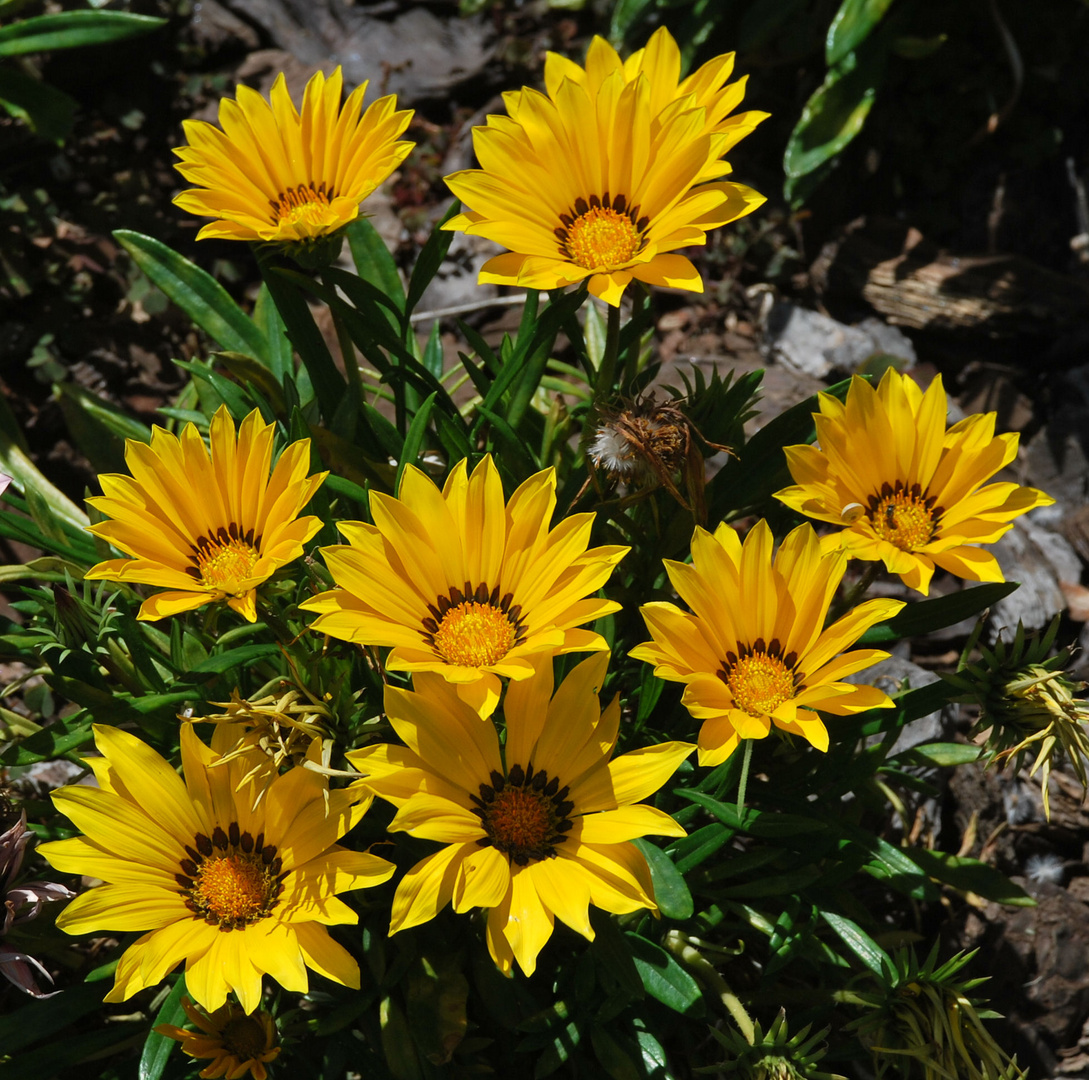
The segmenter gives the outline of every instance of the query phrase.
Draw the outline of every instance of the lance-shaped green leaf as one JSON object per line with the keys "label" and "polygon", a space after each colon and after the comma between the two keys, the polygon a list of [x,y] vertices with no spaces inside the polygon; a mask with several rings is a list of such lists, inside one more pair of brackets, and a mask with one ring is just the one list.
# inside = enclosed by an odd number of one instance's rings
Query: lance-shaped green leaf
{"label": "lance-shaped green leaf", "polygon": [[145,33],[166,25],[167,19],[113,11],[77,10],[37,16],[0,28],[0,56],[11,56],[37,52],[101,44]]}
{"label": "lance-shaped green leaf", "polygon": [[121,243],[148,278],[225,350],[249,354],[268,364],[268,344],[263,334],[216,280],[199,267],[156,239],[130,230],[117,230],[112,234]]}
{"label": "lance-shaped green leaf", "polygon": [[859,53],[849,53],[838,66],[830,70],[824,82],[809,99],[788,142],[784,157],[784,170],[789,178],[800,178],[812,172],[843,150],[860,132],[872,106],[884,71],[884,51],[867,50],[866,59],[860,59]]}
{"label": "lance-shaped green leaf", "polygon": [[863,42],[881,21],[893,0],[843,0],[830,26],[826,40],[826,62],[831,69]]}

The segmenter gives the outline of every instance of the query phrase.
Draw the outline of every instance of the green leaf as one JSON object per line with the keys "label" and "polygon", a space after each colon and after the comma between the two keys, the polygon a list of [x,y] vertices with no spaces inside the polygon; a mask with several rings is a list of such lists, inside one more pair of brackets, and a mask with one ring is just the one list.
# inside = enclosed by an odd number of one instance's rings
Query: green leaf
{"label": "green leaf", "polygon": [[261,362],[246,354],[228,351],[212,353],[214,361],[223,365],[231,375],[245,386],[249,386],[268,402],[277,417],[286,417],[288,412],[282,388],[282,380],[276,378],[270,369]]}
{"label": "green leaf", "polygon": [[736,885],[724,886],[716,884],[714,894],[716,898],[741,899],[748,899],[760,897],[784,897],[799,893],[821,876],[821,871],[817,866],[811,865],[792,871],[775,875],[760,875],[751,880]]}
{"label": "green leaf", "polygon": [[932,901],[939,899],[940,894],[917,861],[913,861],[914,848],[910,853],[863,829],[837,822],[836,828],[845,840],[865,852],[869,858],[864,867],[872,876],[888,882],[892,887],[913,899]]}
{"label": "green leaf", "polygon": [[821,916],[841,939],[870,970],[880,977],[884,977],[888,973],[895,970],[891,960],[882,948],[852,920],[832,912],[822,911]]}
{"label": "green leaf", "polygon": [[734,837],[735,831],[717,822],[696,830],[677,844],[675,852],[677,872],[684,874],[699,866],[716,853]]}
{"label": "green leaf", "polygon": [[70,132],[77,106],[76,101],[67,94],[48,84],[8,66],[2,66],[0,70],[0,104],[12,116],[24,122],[40,137],[60,144]]}
{"label": "green leaf", "polygon": [[262,267],[266,283],[286,327],[290,341],[300,356],[308,374],[324,420],[330,424],[347,392],[346,382],[336,365],[322,335],[298,286],[308,287],[310,280],[288,269]]}
{"label": "green leaf", "polygon": [[270,643],[243,646],[210,656],[190,668],[185,674],[190,676],[212,674],[221,674],[234,667],[242,665],[249,666],[259,659],[280,655],[280,649],[278,645]]}
{"label": "green leaf", "polygon": [[405,438],[397,468],[394,492],[399,492],[404,469],[410,464],[415,465],[421,451],[426,433],[428,421],[437,395],[433,392],[421,405],[413,419]]}
{"label": "green leaf", "polygon": [[125,472],[124,447],[126,439],[146,443],[150,441],[150,429],[74,382],[55,384],[54,392],[65,418],[70,434],[97,472]]}
{"label": "green leaf", "polygon": [[973,858],[919,848],[910,848],[911,857],[930,876],[956,889],[977,894],[987,900],[1008,905],[1026,907],[1036,906],[1035,900],[998,870]]}
{"label": "green leaf", "polygon": [[595,1024],[590,1030],[591,1044],[598,1061],[608,1075],[615,1080],[643,1080],[644,1074],[636,1065],[633,1059],[607,1029]]}
{"label": "green leaf", "polygon": [[106,1059],[127,1048],[132,1038],[138,1035],[137,1026],[131,1022],[120,1022],[107,1025],[97,1025],[83,1033],[68,1033],[59,1039],[54,1031],[51,1039],[1,1066],[5,1080],[42,1080],[46,1077],[81,1075],[88,1076],[90,1072],[85,1063],[94,1059]]}
{"label": "green leaf", "polygon": [[425,1080],[425,1075],[422,1070],[405,1014],[396,1001],[386,995],[380,1002],[379,1017],[381,1033],[381,1044],[389,1071],[395,1080]]}
{"label": "green leaf", "polygon": [[668,1059],[665,1049],[653,1034],[641,1026],[637,1026],[635,1032],[646,1074],[654,1080],[674,1080],[673,1074],[668,1071]]}
{"label": "green leaf", "polygon": [[631,998],[642,999],[645,995],[643,982],[634,961],[631,945],[627,935],[621,933],[614,917],[598,908],[590,906],[590,919],[595,935],[591,949],[602,970],[608,973]]}
{"label": "green leaf", "polygon": [[[347,234],[351,254],[359,277],[373,285],[390,299],[400,312],[404,312],[406,299],[401,277],[396,264],[384,241],[367,218],[360,217],[348,227]],[[400,330],[399,321],[392,312],[386,311],[387,318],[394,329]]]}
{"label": "green leaf", "polygon": [[695,802],[732,829],[763,838],[782,838],[810,832],[819,832],[827,827],[825,823],[815,818],[792,814],[761,811],[751,807],[746,808],[739,814],[736,804],[723,803],[702,792],[677,788],[674,793]]}
{"label": "green leaf", "polygon": [[662,915],[666,918],[677,920],[685,920],[692,917],[694,910],[693,899],[684,879],[668,855],[654,844],[644,839],[639,838],[633,841],[635,845],[642,853],[648,862],[654,887],[654,898]]}
{"label": "green leaf", "polygon": [[188,1018],[182,1005],[182,998],[186,991],[184,975],[179,975],[173,988],[157,1014],[145,1042],[140,1061],[138,1075],[139,1080],[159,1080],[177,1040],[157,1033],[153,1028],[165,1024],[182,1027]]}
{"label": "green leaf", "polygon": [[142,34],[166,25],[167,19],[110,11],[76,10],[34,17],[0,28],[0,56],[11,56],[29,53],[100,44]]}
{"label": "green leaf", "polygon": [[859,647],[873,647],[888,642],[917,636],[950,626],[980,613],[1017,589],[1019,585],[1016,581],[973,585],[948,595],[909,603],[892,619],[871,628],[858,641]]}
{"label": "green leaf", "polygon": [[294,373],[293,350],[284,325],[266,284],[262,282],[254,306],[253,320],[258,330],[267,342],[268,350],[268,367],[278,384],[282,387],[285,379]]}
{"label": "green leaf", "polygon": [[982,751],[981,747],[969,744],[936,742],[915,747],[900,753],[890,760],[899,765],[931,766],[945,768],[970,763],[978,760]]}
{"label": "green leaf", "polygon": [[130,230],[115,230],[113,235],[121,243],[148,278],[225,350],[248,354],[268,365],[268,342],[250,319],[237,305],[222,286],[206,272],[158,240]]}
{"label": "green leaf", "polygon": [[[89,523],[87,516],[42,474],[25,454],[0,433],[0,471],[12,477],[13,486],[26,495],[32,515],[35,503],[46,511],[49,518],[58,525],[58,531],[62,533],[64,524],[84,530]],[[49,529],[35,516],[35,523],[49,536]]]}
{"label": "green leaf", "polygon": [[837,64],[864,41],[882,19],[893,0],[843,0],[830,26],[826,41],[826,62],[830,68]]}
{"label": "green leaf", "polygon": [[784,156],[784,171],[789,178],[797,178],[809,174],[842,151],[861,131],[876,96],[876,90],[884,71],[884,54],[868,57],[865,62],[860,62],[857,54],[850,52],[838,66],[829,71],[824,82],[809,99],[789,139]]}
{"label": "green leaf", "polygon": [[895,699],[895,708],[871,709],[850,718],[850,723],[857,726],[857,737],[862,738],[900,728],[911,721],[930,714],[947,705],[957,694],[956,688],[943,681],[938,681],[908,691]]}
{"label": "green leaf", "polygon": [[624,45],[626,36],[646,9],[653,4],[655,0],[617,0],[614,7],[610,24],[609,35],[610,40],[615,47],[620,48]]}
{"label": "green leaf", "polygon": [[647,994],[674,1011],[692,1018],[699,1018],[704,1015],[705,1007],[700,987],[695,980],[668,952],[637,934],[628,931],[626,936],[632,951],[635,965]]}
{"label": "green leaf", "polygon": [[442,218],[436,225],[420,253],[411,275],[404,307],[406,316],[413,312],[427,286],[435,276],[445,258],[454,236],[452,231],[443,230],[442,226],[461,211],[460,203],[455,199]]}
{"label": "green leaf", "polygon": [[62,718],[25,739],[7,746],[0,760],[7,766],[25,766],[66,756],[92,740],[93,734],[91,729],[92,717],[87,711],[81,711],[70,716]]}

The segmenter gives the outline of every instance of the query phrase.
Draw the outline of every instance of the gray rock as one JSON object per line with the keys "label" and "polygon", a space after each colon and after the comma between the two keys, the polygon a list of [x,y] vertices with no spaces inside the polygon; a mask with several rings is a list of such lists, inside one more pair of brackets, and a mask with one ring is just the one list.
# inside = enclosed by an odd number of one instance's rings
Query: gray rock
{"label": "gray rock", "polygon": [[1004,629],[1012,633],[1020,620],[1027,629],[1037,629],[1047,625],[1055,614],[1067,608],[1067,601],[1059,583],[1063,581],[1078,583],[1082,567],[1077,554],[1066,539],[1059,534],[1042,528],[1029,519],[1023,517],[1016,520],[1013,528],[990,548],[1002,568],[1006,580],[1020,582],[1019,588],[993,606],[988,632],[992,639]]}
{"label": "gray rock", "polygon": [[818,312],[805,309],[785,301],[775,301],[764,318],[764,348],[772,358],[797,371],[822,379],[834,370],[852,372],[875,354],[893,355],[913,364],[916,359],[912,342],[900,331],[871,316],[856,326],[848,326]]}
{"label": "gray rock", "polygon": [[450,88],[480,73],[492,54],[491,39],[494,35],[487,21],[481,18],[439,18],[422,5],[411,5],[390,19],[375,18],[375,8],[368,12],[343,0],[223,0],[225,6],[244,20],[263,29],[275,45],[313,68],[341,64],[348,89],[367,79],[371,80],[368,101],[384,93],[397,93],[401,108],[423,99],[444,97]]}
{"label": "gray rock", "polygon": [[[904,658],[893,655],[887,659],[854,675],[848,676],[842,681],[857,684],[872,684],[893,697],[904,686],[913,690],[940,681],[937,675]],[[950,705],[912,721],[904,726],[889,752],[890,756],[933,741],[949,741],[956,715],[956,706]],[[878,741],[880,737],[875,735],[874,741]]]}

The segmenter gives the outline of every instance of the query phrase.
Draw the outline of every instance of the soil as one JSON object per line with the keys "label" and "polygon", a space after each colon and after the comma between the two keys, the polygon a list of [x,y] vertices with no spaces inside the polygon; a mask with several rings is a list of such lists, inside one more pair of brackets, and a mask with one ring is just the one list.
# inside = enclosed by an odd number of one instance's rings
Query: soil
{"label": "soil", "polygon": [[[41,62],[41,75],[81,103],[74,129],[63,147],[41,142],[15,120],[0,118],[0,390],[41,469],[74,500],[96,487],[96,471],[69,434],[59,382],[81,386],[149,424],[180,389],[186,376],[172,361],[204,356],[208,344],[138,272],[111,233],[120,227],[153,235],[212,272],[243,303],[256,293],[255,271],[247,248],[226,242],[194,240],[199,224],[170,204],[182,181],[170,166],[185,117],[214,118],[216,103],[240,79],[265,90],[281,68],[296,89],[331,50],[330,18],[345,14],[336,4],[134,0],[129,10],[167,17],[168,28],[136,41],[57,54]],[[962,766],[939,801],[942,847],[991,861],[1039,899],[1037,908],[1005,908],[969,896],[948,896],[947,949],[980,948],[976,971],[993,976],[985,991],[1006,1018],[1005,1037],[1034,1076],[1089,1077],[1089,814],[1079,787],[1064,773],[1055,774],[1051,822],[1044,821],[1037,787],[1024,779]],[[1089,368],[1081,366],[1086,322],[1056,317],[996,334],[993,325],[906,329],[921,382],[940,372],[963,411],[998,410],[1000,427],[1023,435],[1017,479],[1044,487],[1060,501],[1009,554],[1013,567],[1041,576],[1028,605],[1038,627],[1065,608],[1061,640],[1077,640],[1089,611],[1083,580],[1089,541],[1087,489]],[[889,213],[889,190],[864,187],[866,203],[826,191],[806,214],[792,214],[780,196],[781,131],[775,128],[735,159],[736,176],[771,194],[768,208],[727,235],[716,235],[699,259],[709,287],[703,296],[661,294],[655,348],[667,371],[688,363],[744,371],[765,367],[763,418],[771,417],[847,373],[835,366],[820,375],[793,367],[768,347],[765,330],[770,305],[783,297],[847,323],[878,314],[863,288],[820,292],[809,264],[860,215]],[[401,265],[408,267],[445,203],[441,175],[471,163],[470,128],[501,105],[500,92],[539,79],[545,49],[580,51],[596,25],[591,9],[575,13],[538,4],[498,4],[464,22],[452,3],[411,4],[388,0],[351,9],[393,28],[415,8],[446,36],[435,58],[415,65],[397,55],[420,44],[421,28],[406,24],[390,37],[373,79],[418,110],[409,134],[421,149],[374,201],[375,220]],[[995,203],[996,154],[984,145],[963,200],[976,199],[958,220],[913,195],[894,209],[956,257],[986,250],[1020,256],[1067,282],[1076,306],[1087,272],[1069,245],[1079,230],[1070,193],[1062,191],[1030,222],[1025,212],[1031,167],[1014,169],[1004,204]],[[458,248],[443,283],[422,305],[432,310],[495,299],[465,316],[492,340],[507,326],[512,310],[473,284],[481,252]],[[746,101],[791,119],[814,82],[808,69],[786,88],[757,66]],[[954,664],[969,627],[914,644],[911,660],[928,670]],[[860,165],[861,142],[841,165],[841,177]],[[21,562],[28,552],[10,544],[0,561]],[[1067,90],[1060,122],[1082,100]],[[340,24],[342,53],[354,24]],[[456,346],[454,323],[446,320],[447,343]],[[999,211],[998,224],[987,233],[987,215]],[[955,720],[963,734],[970,717]]]}

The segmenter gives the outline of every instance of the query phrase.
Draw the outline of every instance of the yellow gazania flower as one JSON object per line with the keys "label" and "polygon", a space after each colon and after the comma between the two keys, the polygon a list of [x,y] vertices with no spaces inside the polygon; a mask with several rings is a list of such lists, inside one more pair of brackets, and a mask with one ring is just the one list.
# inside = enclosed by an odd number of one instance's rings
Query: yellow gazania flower
{"label": "yellow gazania flower", "polygon": [[556,503],[554,469],[545,470],[527,479],[505,505],[501,480],[489,454],[469,475],[464,459],[455,466],[441,491],[425,474],[410,466],[405,471],[399,499],[372,492],[370,506],[375,525],[342,521],[338,526],[350,544],[321,549],[338,588],[304,602],[301,607],[318,612],[314,630],[363,645],[393,646],[386,665],[393,670],[440,673],[483,716],[489,715],[498,701],[501,676],[519,681],[532,675],[534,660],[568,652],[607,649],[603,637],[579,626],[619,609],[619,603],[593,597],[629,548],[607,545],[587,550],[594,514],[576,514],[548,529]]}
{"label": "yellow gazania flower", "polygon": [[[42,845],[39,850],[56,870],[102,879],[105,883],[78,896],[61,914],[56,924],[69,933],[147,931],[121,957],[107,1002],[120,1002],[159,982],[183,960],[189,994],[208,1011],[221,1007],[232,989],[248,1014],[260,1004],[263,975],[268,974],[291,992],[307,992],[307,967],[351,988],[359,988],[359,968],[352,956],[329,936],[326,926],[358,922],[358,915],[334,894],[379,884],[392,876],[394,865],[378,857],[338,847],[336,841],[359,821],[371,800],[359,800],[357,790],[329,790],[325,778],[309,768],[295,768],[276,779],[255,807],[252,781],[242,782],[259,750],[216,765],[231,734],[219,725],[211,749],[201,742],[190,724],[180,728],[184,782],[167,761],[140,740],[111,726],[95,725],[95,742],[103,757],[88,759],[100,787],[68,786],[53,793],[54,804],[86,835]],[[311,760],[320,760],[317,742]]]}
{"label": "yellow gazania flower", "polygon": [[186,1054],[195,1059],[211,1059],[198,1075],[203,1079],[224,1077],[234,1080],[250,1075],[256,1080],[267,1080],[269,1072],[265,1065],[277,1058],[281,1052],[274,1018],[262,1008],[249,1016],[232,1001],[208,1014],[187,999],[182,999],[182,1005],[190,1021],[200,1030],[192,1031],[168,1024],[161,1024],[154,1029],[157,1033],[178,1041]]}
{"label": "yellow gazania flower", "polygon": [[[691,105],[705,110],[703,132],[729,135],[725,144],[716,144],[719,155],[726,153],[771,114],[758,111],[730,115],[744,98],[747,76],[727,85],[734,68],[735,54],[731,52],[713,58],[688,77],[681,80],[682,57],[676,41],[665,27],[660,27],[650,38],[646,47],[631,54],[624,62],[614,48],[602,37],[594,36],[587,52],[585,69],[557,53],[547,52],[544,72],[546,91],[556,101],[565,78],[585,87],[595,98],[609,76],[619,69],[626,84],[634,81],[643,73],[649,81],[650,113],[658,117],[666,108],[691,95]],[[727,162],[715,159],[707,163],[700,180],[714,180],[732,171]]]}
{"label": "yellow gazania flower", "polygon": [[553,695],[552,664],[546,661],[530,678],[510,685],[503,703],[507,735],[502,752],[494,724],[481,721],[450,686],[434,675],[416,676],[416,693],[387,686],[384,709],[405,746],[378,744],[346,755],[366,777],[362,784],[399,808],[389,828],[447,845],[412,867],[399,884],[393,906],[390,934],[431,920],[451,901],[457,912],[488,907],[487,943],[495,963],[507,974],[515,960],[529,976],[557,918],[591,941],[590,904],[618,914],[644,909],[657,913],[648,865],[631,840],[646,835],[684,836],[684,830],[666,813],[639,803],[667,781],[693,744],[672,741],[611,758],[616,743],[620,711],[617,699],[602,711],[598,697],[609,657],[603,653],[580,662]]}
{"label": "yellow gazania flower", "polygon": [[587,280],[590,292],[616,307],[631,279],[702,292],[702,282],[693,264],[675,249],[706,243],[706,232],[750,213],[766,200],[745,186],[719,180],[731,170],[721,156],[764,117],[750,112],[727,122],[723,114],[739,98],[738,86],[718,88],[728,69],[723,56],[678,85],[679,60],[673,40],[663,31],[625,66],[603,40],[592,45],[585,71],[569,61],[551,57],[546,74],[548,96],[528,88],[504,95],[509,116],[488,116],[486,126],[474,128],[474,145],[481,169],[458,172],[446,178],[447,185],[469,209],[444,227],[486,237],[511,250],[492,259],[481,269],[479,281],[551,290]]}
{"label": "yellow gazania flower", "polygon": [[886,694],[872,686],[848,684],[840,680],[889,656],[884,650],[862,649],[838,655],[874,624],[889,618],[904,606],[902,601],[875,599],[863,603],[825,629],[828,608],[848,562],[845,553],[823,554],[813,527],[804,524],[789,534],[772,559],[773,536],[765,521],[759,521],[742,543],[735,530],[724,522],[713,535],[698,527],[692,540],[692,565],[665,560],[669,580],[692,613],[665,602],[652,602],[640,608],[654,640],[639,645],[630,655],[654,665],[657,677],[686,683],[682,701],[694,718],[704,721],[698,737],[700,765],[717,765],[731,755],[742,739],[765,738],[773,726],[802,736],[821,751],[828,749],[828,731],[815,710],[841,715],[893,704]]}
{"label": "yellow gazania flower", "polygon": [[889,368],[876,390],[860,377],[853,378],[844,404],[829,394],[820,394],[820,414],[814,414],[819,447],[802,445],[785,448],[794,485],[775,493],[777,498],[800,513],[842,527],[842,531],[825,538],[825,548],[842,547],[850,557],[881,562],[911,588],[927,595],[935,565],[968,580],[1002,582],[1002,571],[993,555],[975,545],[995,542],[1012,527],[1012,519],[1036,507],[1050,505],[1054,500],[1040,491],[1007,481],[980,486],[1017,456],[1018,434],[994,435],[995,413],[971,415],[945,431],[946,395],[939,375],[924,394],[913,380]]}
{"label": "yellow gazania flower", "polygon": [[359,204],[404,160],[414,144],[397,141],[413,115],[411,110],[397,111],[395,96],[382,97],[360,114],[368,83],[356,87],[341,108],[342,74],[339,66],[328,79],[321,71],[308,80],[300,113],[292,102],[283,74],[278,75],[271,91],[271,104],[251,88],[239,84],[236,100],[222,99],[219,110],[220,129],[204,121],[185,121],[183,126],[189,145],[173,151],[181,159],[174,167],[196,187],[183,192],[173,201],[188,212],[217,219],[201,228],[197,238],[221,238],[285,243],[313,241],[334,232],[359,217]]}
{"label": "yellow gazania flower", "polygon": [[150,445],[129,439],[124,456],[132,475],[101,474],[104,495],[86,501],[111,519],[91,526],[89,530],[132,557],[101,562],[85,573],[86,578],[146,584],[167,589],[144,600],[137,618],[155,620],[222,600],[252,623],[256,617],[256,587],[303,553],[303,547],[322,526],[318,517],[297,517],[328,473],[308,477],[309,439],[288,445],[269,474],[273,448],[273,425],[264,425],[256,409],[244,419],[237,433],[225,405],[218,410],[210,423],[210,454],[194,425],[187,424],[180,437],[154,426]]}

